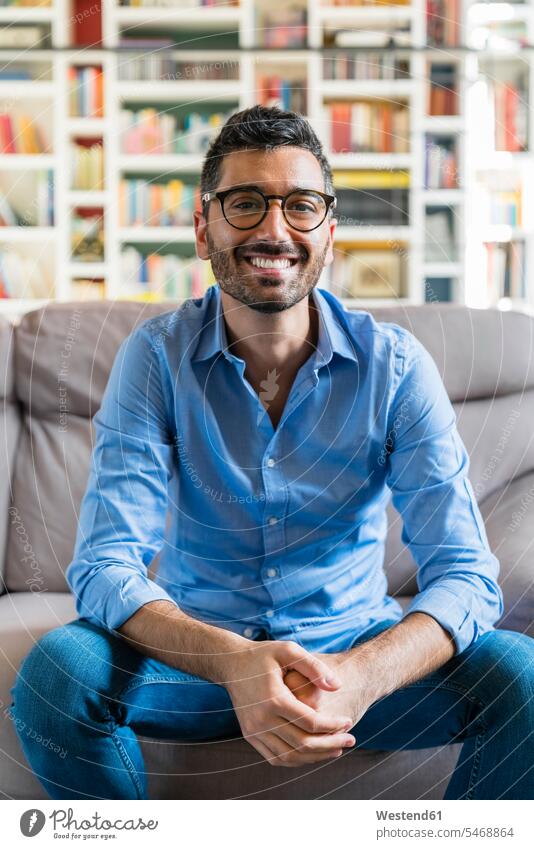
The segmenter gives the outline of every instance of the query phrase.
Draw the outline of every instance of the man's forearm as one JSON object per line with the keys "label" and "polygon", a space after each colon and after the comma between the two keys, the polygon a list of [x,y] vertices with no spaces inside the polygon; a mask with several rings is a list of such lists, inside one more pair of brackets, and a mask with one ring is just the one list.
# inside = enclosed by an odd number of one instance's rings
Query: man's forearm
{"label": "man's forearm", "polygon": [[456,653],[452,636],[432,616],[419,612],[415,612],[406,617],[397,624],[370,640],[346,652],[335,654],[345,680],[351,680],[350,670],[355,669],[354,681],[361,681],[363,673],[368,703],[371,704],[382,697],[402,687],[421,679],[446,663]]}
{"label": "man's forearm", "polygon": [[237,654],[247,648],[250,641],[228,630],[204,623],[193,618],[184,613],[173,603],[165,600],[158,600],[146,604],[117,629],[137,651],[173,667],[219,684],[224,684]]}

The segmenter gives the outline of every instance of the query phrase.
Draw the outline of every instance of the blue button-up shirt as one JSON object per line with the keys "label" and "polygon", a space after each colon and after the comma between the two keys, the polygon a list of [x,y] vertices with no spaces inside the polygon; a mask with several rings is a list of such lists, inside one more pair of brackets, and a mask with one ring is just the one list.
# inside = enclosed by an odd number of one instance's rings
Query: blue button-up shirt
{"label": "blue button-up shirt", "polygon": [[[276,429],[265,408],[276,392],[276,372],[269,374],[259,396],[244,376],[245,362],[229,351],[219,287],[215,285],[200,299],[188,300],[178,309],[144,322],[120,346],[100,408],[94,419],[96,436],[87,491],[83,500],[73,561],[66,573],[81,615],[110,630],[118,628],[143,605],[157,599],[171,600],[190,616],[251,638],[267,631],[273,639],[295,640],[311,651],[343,651],[377,621],[405,616],[397,601],[388,595],[383,563],[387,523],[385,509],[390,496],[403,521],[403,538],[417,563],[419,591],[406,611],[427,612],[454,636],[456,652],[462,651],[503,614],[502,594],[497,582],[499,563],[491,552],[468,474],[468,457],[455,425],[455,415],[432,357],[410,332],[393,323],[378,322],[366,311],[347,311],[331,293],[316,288],[311,295],[319,311],[318,346],[298,372]],[[148,569],[159,552],[157,572]]]}

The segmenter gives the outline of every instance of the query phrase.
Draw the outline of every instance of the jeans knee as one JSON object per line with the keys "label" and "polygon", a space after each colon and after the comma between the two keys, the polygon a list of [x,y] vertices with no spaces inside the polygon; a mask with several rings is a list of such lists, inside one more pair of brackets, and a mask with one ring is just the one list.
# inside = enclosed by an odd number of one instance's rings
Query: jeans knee
{"label": "jeans knee", "polygon": [[43,698],[54,693],[58,694],[62,692],[62,682],[56,681],[65,660],[61,646],[66,626],[62,626],[51,631],[42,636],[33,646],[22,662],[11,691],[13,702],[11,712],[20,721],[26,720],[29,713],[34,713],[37,707],[43,711]]}
{"label": "jeans knee", "polygon": [[478,670],[481,677],[486,679],[486,684],[495,697],[515,702],[519,706],[529,706],[534,715],[534,640],[527,635],[510,631],[497,630],[483,635],[474,647],[478,662]]}

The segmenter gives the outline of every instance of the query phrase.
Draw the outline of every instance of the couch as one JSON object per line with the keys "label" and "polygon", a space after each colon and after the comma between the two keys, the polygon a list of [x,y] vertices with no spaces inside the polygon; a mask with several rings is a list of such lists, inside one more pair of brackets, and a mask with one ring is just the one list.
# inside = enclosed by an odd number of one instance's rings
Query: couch
{"label": "couch", "polygon": [[[1,409],[0,492],[0,545],[2,549],[0,597],[0,798],[35,799],[47,797],[23,756],[9,716],[10,690],[20,663],[33,644],[44,632],[76,618],[75,604],[63,576],[72,556],[79,504],[85,489],[93,433],[91,419],[99,406],[112,361],[120,343],[137,323],[174,306],[127,302],[55,303],[24,315],[16,326],[0,316]],[[533,547],[534,537],[534,355],[534,319],[523,313],[475,310],[452,304],[372,308],[375,318],[404,325],[419,338],[434,357],[456,411],[459,430],[471,457],[470,477],[482,511],[492,549],[500,559],[505,612],[498,626],[534,635]],[[459,753],[460,745],[424,750],[394,752],[350,750],[339,760],[296,769],[269,766],[243,738],[190,745],[183,741],[160,742],[141,737],[152,798],[262,798],[441,799]],[[417,591],[414,562],[401,540],[402,521],[390,505],[388,512],[389,527],[385,563],[390,591],[404,606]]]}

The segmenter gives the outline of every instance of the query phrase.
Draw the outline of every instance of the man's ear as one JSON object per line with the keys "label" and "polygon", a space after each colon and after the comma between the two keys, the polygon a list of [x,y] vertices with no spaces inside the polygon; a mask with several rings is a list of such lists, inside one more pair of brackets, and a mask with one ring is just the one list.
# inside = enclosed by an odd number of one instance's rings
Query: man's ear
{"label": "man's ear", "polygon": [[197,256],[201,259],[205,260],[209,260],[209,253],[206,236],[207,234],[207,221],[202,212],[194,210],[193,219],[195,231],[195,235]]}

